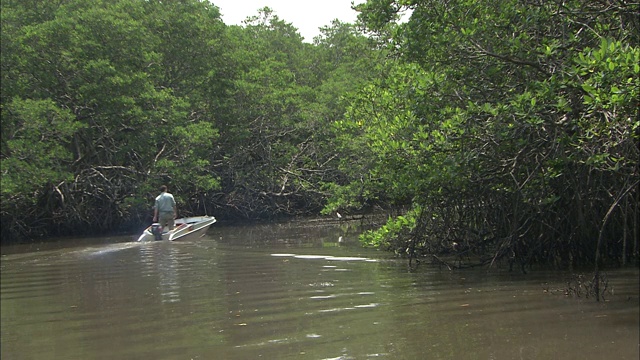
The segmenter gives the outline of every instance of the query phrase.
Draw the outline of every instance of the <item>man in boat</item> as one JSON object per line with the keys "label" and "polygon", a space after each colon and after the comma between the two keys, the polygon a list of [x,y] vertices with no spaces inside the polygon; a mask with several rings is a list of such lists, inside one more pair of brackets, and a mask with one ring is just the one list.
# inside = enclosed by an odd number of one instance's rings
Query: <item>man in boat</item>
{"label": "man in boat", "polygon": [[159,223],[163,227],[167,226],[169,230],[173,230],[175,225],[175,219],[177,216],[177,210],[176,203],[172,194],[168,192],[167,185],[162,185],[160,189],[161,194],[157,196],[155,200],[154,213],[154,217],[153,221]]}

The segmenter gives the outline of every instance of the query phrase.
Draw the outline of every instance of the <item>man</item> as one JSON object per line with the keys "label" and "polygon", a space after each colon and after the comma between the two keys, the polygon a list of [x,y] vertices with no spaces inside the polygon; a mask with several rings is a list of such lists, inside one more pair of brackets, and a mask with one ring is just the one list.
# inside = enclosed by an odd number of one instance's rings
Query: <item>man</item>
{"label": "man", "polygon": [[155,200],[154,213],[154,217],[153,222],[159,222],[162,227],[168,226],[169,230],[173,230],[175,223],[175,219],[177,216],[177,210],[175,201],[173,195],[168,192],[166,185],[162,185],[160,189],[161,193]]}

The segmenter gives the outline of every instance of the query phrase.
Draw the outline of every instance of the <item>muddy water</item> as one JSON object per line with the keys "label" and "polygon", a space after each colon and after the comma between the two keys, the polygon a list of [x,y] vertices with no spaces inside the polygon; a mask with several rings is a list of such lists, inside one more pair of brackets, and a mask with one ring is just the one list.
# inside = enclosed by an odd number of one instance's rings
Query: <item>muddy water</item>
{"label": "muddy water", "polygon": [[195,241],[138,243],[132,237],[89,239],[64,239],[53,244],[3,247],[1,266],[1,359],[480,359],[639,359],[638,268],[608,271],[609,285],[613,292],[604,303],[564,296],[562,289],[567,275],[538,270],[526,275],[498,270],[449,271],[423,265],[411,271],[405,262],[382,252],[360,248],[357,242],[358,229],[344,225],[291,223],[240,227],[213,226],[205,237]]}

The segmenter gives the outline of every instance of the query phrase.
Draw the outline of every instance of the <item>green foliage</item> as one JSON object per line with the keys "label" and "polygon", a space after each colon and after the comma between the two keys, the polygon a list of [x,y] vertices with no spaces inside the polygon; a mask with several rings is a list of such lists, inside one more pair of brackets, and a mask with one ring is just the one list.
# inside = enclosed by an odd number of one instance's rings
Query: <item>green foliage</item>
{"label": "green foliage", "polygon": [[629,158],[628,148],[639,140],[638,131],[640,121],[637,116],[638,99],[640,94],[640,48],[624,45],[619,41],[603,39],[599,48],[594,49],[586,47],[575,60],[576,65],[570,70],[576,85],[583,90],[584,117],[579,121],[580,134],[578,148],[585,153],[584,161],[590,165],[604,171],[632,171],[637,164],[637,159]]}
{"label": "green foliage", "polygon": [[[46,229],[14,226],[17,217],[26,222],[37,222],[64,232],[66,227],[81,223],[88,224],[95,230],[109,229],[149,211],[140,207],[160,183],[169,183],[183,192],[181,206],[188,215],[190,206],[186,206],[194,194],[219,188],[219,177],[213,169],[218,136],[214,117],[229,80],[224,78],[228,67],[221,62],[225,28],[217,8],[201,1],[166,2],[127,0],[112,2],[76,0],[36,5],[28,8],[18,2],[2,2],[2,121],[3,221],[3,232],[27,231],[45,233]],[[28,210],[35,201],[42,205]]]}
{"label": "green foliage", "polygon": [[[466,131],[461,125],[463,118],[461,109],[449,107],[434,100],[434,105],[429,105],[431,114],[421,114],[422,109],[418,108],[416,102],[424,102],[423,97],[437,98],[439,80],[437,74],[426,72],[416,65],[390,65],[385,79],[374,85],[364,88],[354,97],[343,121],[336,122],[337,140],[349,155],[342,158],[341,169],[353,179],[349,186],[363,203],[382,200],[399,205],[405,204],[417,198],[429,197],[429,193],[439,193],[446,187],[453,186],[461,181],[455,152],[457,145],[451,140],[459,139]],[[346,199],[341,203],[334,203],[334,207],[352,207]]]}
{"label": "green foliage", "polygon": [[[230,32],[233,52],[231,56],[237,65],[238,76],[233,83],[231,106],[221,122],[220,131],[226,154],[223,166],[229,170],[228,181],[223,184],[223,191],[229,195],[228,200],[242,217],[312,214],[320,209],[325,199],[327,189],[331,188],[339,173],[335,168],[336,150],[332,143],[331,123],[342,115],[346,105],[340,98],[347,92],[357,88],[371,74],[368,68],[373,53],[362,36],[358,36],[349,25],[336,22],[325,30],[325,35],[317,39],[316,45],[305,44],[295,28],[279,18],[268,8],[262,8],[257,15],[246,19],[244,28],[231,27]],[[250,208],[256,209],[252,213],[246,212]]]}
{"label": "green foliage", "polygon": [[193,192],[205,192],[218,189],[220,186],[219,178],[209,172],[211,163],[208,159],[210,152],[219,136],[218,131],[209,123],[197,123],[184,126],[176,126],[170,133],[166,135],[165,144],[169,153],[174,155],[170,158],[159,159],[154,170],[160,174],[166,174],[171,177],[173,183],[180,184],[181,189],[186,190],[188,185],[193,187]]}
{"label": "green foliage", "polygon": [[[637,7],[627,4],[618,7],[574,1],[564,3],[562,12],[553,0],[537,4],[515,1],[369,1],[359,6],[361,19],[370,31],[395,34],[389,43],[401,61],[388,60],[385,75],[353,96],[345,119],[336,123],[344,159],[342,168],[349,180],[333,192],[337,195],[328,203],[332,209],[385,199],[384,203],[411,204],[424,210],[416,223],[407,224],[406,241],[384,241],[384,237],[396,238],[400,232],[382,228],[379,234],[367,234],[364,241],[406,248],[408,238],[424,252],[444,249],[442,242],[463,243],[474,251],[491,247],[494,259],[513,254],[522,262],[536,260],[562,263],[574,258],[589,261],[586,253],[604,224],[601,209],[620,204],[620,196],[626,196],[629,207],[616,213],[614,224],[606,228],[611,242],[605,245],[613,259],[622,255],[623,235],[637,230],[638,202],[631,187],[638,180],[638,118],[638,38]],[[397,25],[397,14],[406,9],[412,10],[409,21]]]}
{"label": "green foliage", "polygon": [[[315,44],[304,43],[295,28],[266,7],[247,20],[244,27],[223,25],[218,8],[210,2],[195,0],[173,2],[130,0],[106,1],[73,0],[69,1],[2,2],[2,79],[0,96],[3,114],[2,131],[3,189],[2,230],[11,236],[111,230],[122,225],[144,222],[159,184],[168,184],[176,196],[181,215],[215,211],[229,217],[266,217],[313,213],[322,207],[328,190],[342,174],[336,166],[337,153],[329,124],[341,117],[347,106],[341,96],[359,88],[361,84],[377,75],[369,69],[383,55],[368,39],[358,34],[354,25],[333,22]],[[66,133],[62,128],[46,133],[41,148],[29,146],[37,136],[24,133],[24,118],[42,122],[46,115],[35,106],[41,101],[67,123],[79,125]],[[38,158],[32,162],[24,160],[28,155]],[[22,181],[37,170],[38,176]]]}
{"label": "green foliage", "polygon": [[361,236],[361,242],[366,246],[374,247],[397,251],[406,248],[409,234],[414,230],[416,223],[416,210],[413,210],[404,215],[400,215],[394,218],[389,218],[385,225],[376,231],[371,230],[364,232]]}
{"label": "green foliage", "polygon": [[[72,138],[84,125],[76,120],[70,111],[58,108],[52,100],[27,100],[16,98],[3,109],[2,115],[3,123],[2,138],[1,187],[3,205],[10,204],[9,198],[16,195],[33,196],[44,184],[55,184],[72,179],[73,174],[69,171],[69,167],[73,160],[73,155],[65,146],[70,144]],[[34,204],[37,199],[30,197],[29,201]]]}
{"label": "green foliage", "polygon": [[[1,2],[0,68],[2,236],[68,234],[79,231],[105,231],[148,222],[151,203],[159,184],[168,184],[177,197],[180,215],[212,213],[220,217],[265,218],[305,214],[358,213],[377,208],[410,208],[408,213],[391,219],[378,231],[364,234],[363,242],[412,256],[422,253],[465,251],[488,263],[510,256],[521,261],[545,261],[561,264],[589,262],[596,247],[606,260],[618,261],[634,253],[626,238],[637,234],[638,133],[639,61],[637,4],[573,1],[499,1],[371,0],[356,6],[360,14],[359,24],[331,22],[312,43],[304,43],[296,28],[265,7],[240,26],[225,26],[215,5],[202,0],[172,1],[37,1],[28,4],[14,1]],[[407,21],[397,21],[406,9]]]}

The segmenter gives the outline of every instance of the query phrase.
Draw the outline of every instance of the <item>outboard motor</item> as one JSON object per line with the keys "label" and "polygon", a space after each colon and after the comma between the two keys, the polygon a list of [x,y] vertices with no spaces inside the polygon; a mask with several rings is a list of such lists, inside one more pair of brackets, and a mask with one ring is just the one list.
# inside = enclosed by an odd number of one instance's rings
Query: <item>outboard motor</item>
{"label": "outboard motor", "polygon": [[153,223],[151,227],[151,233],[155,236],[155,240],[162,240],[162,232],[163,228],[162,228],[161,224],[157,223]]}

